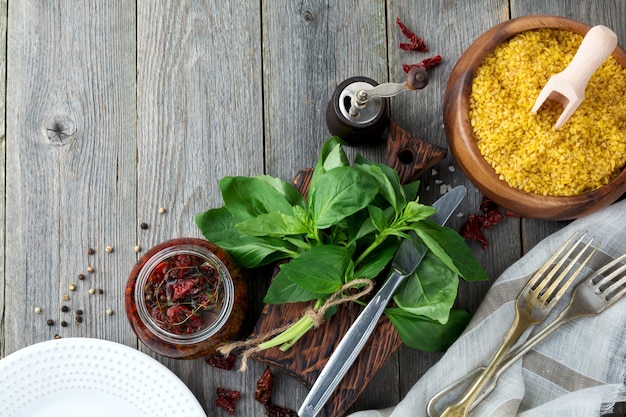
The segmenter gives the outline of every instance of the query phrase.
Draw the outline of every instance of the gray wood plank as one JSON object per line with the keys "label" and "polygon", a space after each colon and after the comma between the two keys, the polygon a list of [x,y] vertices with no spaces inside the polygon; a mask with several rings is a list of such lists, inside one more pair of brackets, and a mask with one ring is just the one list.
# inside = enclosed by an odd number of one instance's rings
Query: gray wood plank
{"label": "gray wood plank", "polygon": [[[194,215],[222,204],[217,182],[226,175],[263,175],[264,163],[260,2],[245,2],[197,1],[193,2],[140,0],[137,9],[137,101],[138,111],[137,130],[138,170],[137,221],[147,223],[150,227],[144,231],[134,224],[139,244],[146,249],[165,240],[176,237],[200,237],[201,233],[195,226]],[[153,354],[139,342],[140,350],[152,355],[173,371],[189,386],[209,415],[215,414],[215,389],[220,386],[241,391],[248,398],[238,402],[238,415],[263,415],[262,406],[251,399],[264,366],[253,362],[246,373],[219,370],[206,365],[202,359],[188,360],[172,360]],[[259,312],[250,311],[248,318],[254,323]],[[251,280],[251,294],[256,294],[255,281]],[[160,215],[160,206],[168,210]]]}
{"label": "gray wood plank", "polygon": [[[103,3],[96,11],[88,3],[77,1],[50,2],[24,1],[9,3],[9,27],[7,61],[7,205],[6,209],[7,239],[12,242],[6,249],[5,354],[30,344],[52,338],[56,334],[63,336],[87,335],[128,343],[132,340],[123,311],[123,290],[128,269],[134,258],[135,166],[134,125],[135,121],[134,16],[133,4]],[[85,321],[79,326],[68,313],[60,313],[62,303],[85,310]],[[87,293],[90,286],[102,288],[106,293],[92,297]],[[107,244],[118,249],[108,257],[103,250]],[[77,282],[78,273],[90,275],[84,282]],[[97,249],[97,255],[87,256],[88,246]],[[95,268],[95,274],[85,273],[88,264]],[[47,317],[56,321],[55,326],[46,326]],[[35,306],[43,309],[41,316],[33,313]],[[108,307],[118,314],[104,315]],[[69,284],[77,285],[76,291],[69,291]],[[68,327],[58,325],[67,319]],[[70,301],[61,300],[66,293]]]}
{"label": "gray wood plank", "polygon": [[[6,48],[7,20],[8,5],[6,0],[0,1],[0,97],[3,97],[0,101],[0,156],[2,160],[0,163],[1,168],[0,173],[0,191],[4,196],[5,186],[6,164],[5,165],[6,145],[5,125],[6,105],[6,69],[7,65]],[[5,311],[5,272],[5,226],[0,231],[0,311]],[[4,326],[4,320],[0,318],[0,358],[4,357],[4,343],[2,338]],[[0,224],[5,225],[5,200],[0,197]]]}
{"label": "gray wood plank", "polygon": [[[365,76],[380,82],[388,81],[387,68],[385,5],[383,1],[332,1],[328,2],[316,1],[293,2],[281,0],[263,2],[263,57],[266,158],[266,173],[290,181],[300,169],[313,166],[323,143],[330,135],[326,126],[325,112],[327,104],[338,84],[352,76]],[[383,370],[377,377],[379,381],[384,381],[386,390],[372,389],[362,395],[360,408],[395,398],[393,393],[398,391],[395,370]],[[278,402],[297,409],[307,392],[299,384],[281,381],[289,386],[289,390],[276,392]],[[382,161],[384,146],[376,146],[371,148],[346,149],[351,159],[358,152],[371,159]]]}
{"label": "gray wood plank", "polygon": [[[379,82],[387,82],[385,15],[384,3],[380,0],[367,2],[317,1],[292,2],[282,0],[263,2],[263,62],[267,160],[266,169],[268,174],[290,180],[302,168],[313,166],[323,143],[330,135],[326,126],[325,112],[327,104],[338,84],[351,77],[360,75],[369,77]],[[382,152],[380,147],[367,149],[359,148],[359,152],[370,158],[381,158]],[[348,148],[348,152],[352,157],[357,150]]]}

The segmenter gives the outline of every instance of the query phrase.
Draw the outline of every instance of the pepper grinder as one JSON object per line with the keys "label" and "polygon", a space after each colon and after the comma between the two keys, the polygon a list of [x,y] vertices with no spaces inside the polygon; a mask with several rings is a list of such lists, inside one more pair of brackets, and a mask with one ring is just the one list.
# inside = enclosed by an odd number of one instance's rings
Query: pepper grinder
{"label": "pepper grinder", "polygon": [[389,105],[389,98],[406,91],[418,90],[423,88],[429,83],[429,76],[427,71],[419,66],[408,71],[405,83],[388,83],[380,84],[369,78],[362,76],[358,76],[347,79],[337,86],[327,106],[326,113],[326,120],[328,129],[331,134],[341,137],[349,146],[363,146],[370,145],[380,142],[390,122]]}

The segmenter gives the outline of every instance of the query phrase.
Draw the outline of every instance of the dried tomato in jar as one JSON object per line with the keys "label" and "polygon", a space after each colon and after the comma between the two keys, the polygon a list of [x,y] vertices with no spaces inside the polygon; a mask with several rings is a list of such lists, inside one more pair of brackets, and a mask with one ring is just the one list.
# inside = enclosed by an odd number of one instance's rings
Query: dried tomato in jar
{"label": "dried tomato in jar", "polygon": [[230,256],[222,249],[205,240],[193,238],[178,238],[163,242],[145,253],[131,271],[126,287],[125,298],[126,313],[132,328],[142,342],[152,350],[167,357],[190,359],[214,354],[219,346],[238,337],[243,320],[247,303],[247,288],[241,272]]}

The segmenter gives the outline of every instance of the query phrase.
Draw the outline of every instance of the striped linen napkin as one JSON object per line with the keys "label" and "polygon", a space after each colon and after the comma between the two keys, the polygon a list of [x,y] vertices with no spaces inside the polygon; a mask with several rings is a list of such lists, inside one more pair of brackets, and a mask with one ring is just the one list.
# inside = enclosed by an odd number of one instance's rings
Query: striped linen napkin
{"label": "striped linen napkin", "polygon": [[[626,296],[600,315],[576,319],[557,330],[504,372],[500,377],[496,388],[470,413],[470,417],[497,417],[501,416],[538,417],[584,417],[599,416],[611,412],[615,402],[626,402]],[[348,417],[426,417],[426,404],[435,393],[477,367],[487,364],[500,345],[514,318],[514,300],[531,275],[576,231],[588,230],[601,244],[591,261],[590,268],[596,269],[626,252],[626,199],[586,217],[576,220],[558,232],[546,238],[499,277],[489,291],[465,332],[448,350],[445,354],[414,386],[397,406],[383,410],[370,410],[353,413]],[[570,300],[566,294],[545,322],[551,321]],[[524,339],[533,334],[534,330],[523,335]]]}

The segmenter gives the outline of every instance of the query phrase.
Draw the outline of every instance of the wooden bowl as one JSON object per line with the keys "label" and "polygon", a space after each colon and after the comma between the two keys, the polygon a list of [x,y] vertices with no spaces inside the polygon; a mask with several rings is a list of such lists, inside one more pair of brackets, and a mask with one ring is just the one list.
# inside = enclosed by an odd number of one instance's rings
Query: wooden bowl
{"label": "wooden bowl", "polygon": [[[480,36],[462,55],[451,73],[444,95],[444,124],[450,148],[461,169],[474,185],[486,196],[502,207],[512,211],[524,217],[552,220],[565,220],[574,219],[599,210],[618,200],[626,191],[626,168],[610,183],[595,190],[571,197],[549,196],[528,193],[512,187],[502,180],[481,154],[474,139],[469,114],[469,98],[475,73],[485,57],[501,42],[521,32],[529,30],[544,28],[564,29],[584,35],[590,29],[588,25],[561,17],[544,15],[532,15],[511,20],[497,25]],[[622,66],[626,67],[626,52],[618,46],[612,54]]]}

